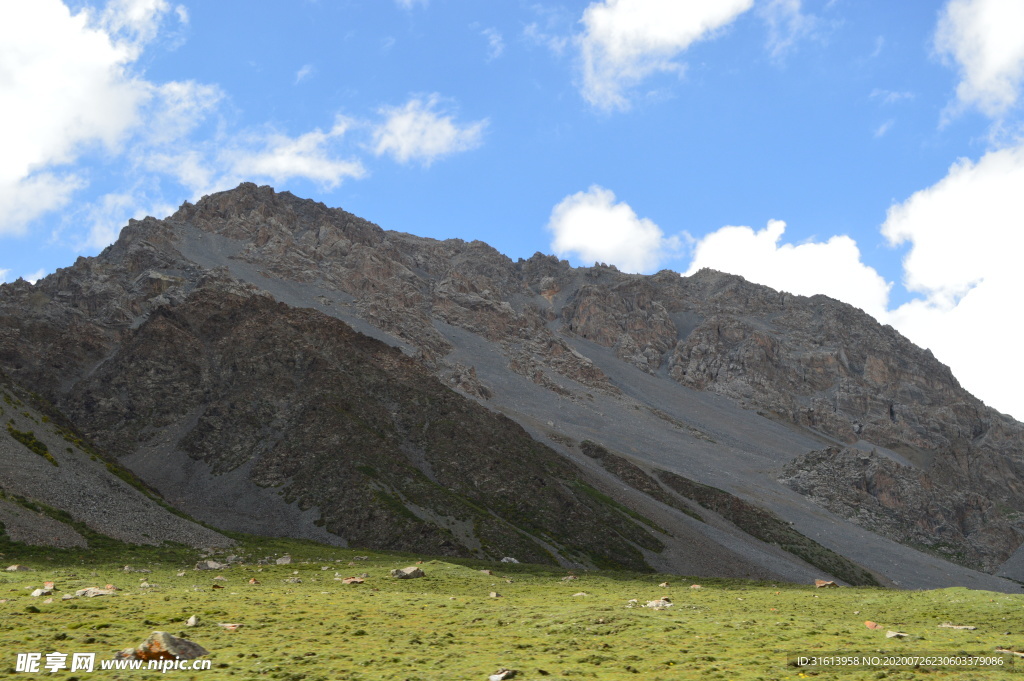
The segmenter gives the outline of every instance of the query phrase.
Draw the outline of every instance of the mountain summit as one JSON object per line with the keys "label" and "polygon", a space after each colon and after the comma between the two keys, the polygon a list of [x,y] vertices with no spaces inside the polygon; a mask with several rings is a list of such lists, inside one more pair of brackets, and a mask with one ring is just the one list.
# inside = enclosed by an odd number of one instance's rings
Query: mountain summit
{"label": "mountain summit", "polygon": [[971,397],[932,355],[854,307],[827,298],[792,296],[722,273],[631,275],[602,264],[580,269],[542,253],[516,263],[482,242],[439,241],[388,231],[339,209],[248,183],[184,206],[165,220],[131,221],[113,246],[37,282],[0,285],[0,369],[12,387],[50,402],[78,431],[177,508],[215,527],[378,548],[591,566],[610,566],[804,581],[820,576],[917,588],[957,585],[1012,591],[1023,578],[1024,426]]}

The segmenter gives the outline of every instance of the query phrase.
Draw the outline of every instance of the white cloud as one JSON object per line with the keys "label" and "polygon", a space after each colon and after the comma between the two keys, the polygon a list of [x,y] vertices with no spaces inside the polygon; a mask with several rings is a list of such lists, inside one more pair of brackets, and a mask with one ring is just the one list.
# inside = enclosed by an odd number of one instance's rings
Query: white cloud
{"label": "white cloud", "polygon": [[880,99],[883,104],[893,104],[905,99],[914,99],[914,93],[907,91],[894,91],[876,88],[868,95],[872,99]]}
{"label": "white cloud", "polygon": [[314,71],[314,67],[310,64],[305,64],[296,72],[295,79],[295,84],[299,83],[311,76]]}
{"label": "white cloud", "polygon": [[593,262],[606,262],[628,272],[652,272],[662,261],[678,253],[682,245],[679,237],[666,238],[662,230],[650,219],[638,217],[633,209],[625,202],[616,203],[615,193],[596,184],[585,191],[568,196],[553,208],[547,227],[554,237],[550,247],[561,257],[574,257],[586,264]]}
{"label": "white cloud", "polygon": [[895,245],[909,243],[912,247],[904,262],[904,280],[907,288],[921,294],[924,299],[901,306],[891,314],[892,323],[917,344],[931,348],[938,359],[950,365],[962,385],[995,407],[1024,419],[1024,397],[1019,387],[1024,380],[1024,367],[1012,359],[1018,355],[1022,325],[1019,318],[1020,292],[1024,290],[1024,271],[1019,258],[1024,249],[1024,192],[1024,146],[990,152],[975,163],[963,159],[953,165],[944,179],[890,209],[882,233]]}
{"label": "white cloud", "polygon": [[806,14],[801,11],[801,0],[769,0],[759,6],[758,12],[767,25],[768,29],[768,38],[766,46],[773,59],[779,59],[792,49],[797,41],[812,34],[817,26],[817,20],[814,16]]}
{"label": "white cloud", "polygon": [[895,123],[894,119],[889,119],[876,128],[874,132],[874,137],[879,138],[883,136],[892,128]]}
{"label": "white cloud", "polygon": [[505,48],[505,44],[501,33],[493,28],[485,28],[480,32],[488,40],[488,62],[496,59],[502,55]]}
{"label": "white cloud", "polygon": [[[0,233],[23,233],[32,220],[67,205],[73,193],[88,184],[81,173],[66,169],[86,154],[99,149],[119,155],[134,136],[145,133],[149,145],[188,131],[195,116],[212,107],[220,96],[217,89],[188,82],[156,85],[133,74],[130,69],[147,42],[152,41],[172,7],[164,0],[110,0],[100,12],[87,8],[74,14],[58,0],[35,0],[29,3],[0,3],[0,150]],[[187,21],[187,13],[176,12],[180,21]]]}
{"label": "white cloud", "polygon": [[324,132],[318,128],[294,138],[277,132],[254,136],[250,139],[248,148],[238,148],[221,151],[220,158],[230,174],[238,178],[266,177],[275,182],[282,182],[298,177],[312,180],[328,188],[336,188],[344,179],[364,177],[366,170],[358,159],[344,159],[337,156],[335,148],[352,125],[351,121],[339,115],[330,131]]}
{"label": "white cloud", "polygon": [[437,111],[441,100],[436,93],[425,98],[413,98],[402,107],[385,107],[379,112],[387,118],[373,130],[373,152],[378,156],[388,154],[401,163],[417,161],[427,167],[436,159],[453,153],[474,149],[482,144],[483,133],[488,123],[486,119],[463,125],[456,124],[451,116]]}
{"label": "white cloud", "polygon": [[996,118],[1005,114],[1018,100],[1024,72],[1024,4],[1016,0],[950,0],[942,10],[935,36],[935,47],[939,54],[954,60],[959,67],[961,78],[957,88],[957,96],[961,106],[975,106],[988,116]]}
{"label": "white cloud", "polygon": [[858,307],[880,320],[885,320],[890,284],[872,268],[862,263],[857,243],[848,236],[834,236],[825,242],[809,242],[796,245],[779,243],[787,226],[780,220],[771,220],[764,229],[757,231],[745,226],[727,226],[705,236],[696,242],[688,275],[704,267],[741,275],[751,281],[798,295],[824,294]]}
{"label": "white cloud", "polygon": [[630,104],[624,92],[657,72],[681,72],[682,66],[673,59],[695,42],[709,37],[751,7],[754,0],[692,0],[686,3],[675,0],[604,0],[590,3],[581,19],[586,31],[575,39],[580,50],[582,78],[581,90],[585,99],[594,106],[607,110],[628,108]]}
{"label": "white cloud", "polygon": [[405,9],[411,9],[417,5],[421,5],[425,6],[428,4],[428,0],[395,0],[396,4]]}
{"label": "white cloud", "polygon": [[0,268],[0,283],[8,282],[7,277],[12,270],[8,269]]}

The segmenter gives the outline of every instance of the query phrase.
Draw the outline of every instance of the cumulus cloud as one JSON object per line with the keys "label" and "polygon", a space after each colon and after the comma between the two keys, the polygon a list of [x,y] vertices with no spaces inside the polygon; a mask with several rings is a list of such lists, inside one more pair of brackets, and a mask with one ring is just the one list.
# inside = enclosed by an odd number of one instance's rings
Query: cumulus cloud
{"label": "cumulus cloud", "polygon": [[682,244],[679,237],[666,238],[662,230],[650,219],[638,217],[634,210],[625,202],[616,203],[615,193],[595,184],[586,191],[566,196],[552,211],[547,227],[553,234],[552,249],[561,257],[573,257],[586,264],[593,262],[606,262],[628,272],[648,272],[656,269],[659,264],[679,251]]}
{"label": "cumulus cloud", "polygon": [[910,244],[910,251],[904,261],[904,284],[923,297],[892,311],[891,322],[917,343],[931,348],[938,358],[950,365],[965,387],[998,408],[1024,419],[1024,400],[1018,387],[1024,379],[1024,369],[1011,359],[1019,352],[1020,324],[1017,313],[1024,284],[1020,255],[1024,246],[1024,198],[1020,189],[1024,182],[1024,146],[990,152],[977,161],[959,160],[942,180],[890,209],[882,231],[893,245]]}
{"label": "cumulus cloud", "polygon": [[890,284],[874,269],[862,263],[860,251],[855,241],[847,236],[834,236],[824,242],[808,242],[796,245],[779,243],[787,226],[782,220],[771,220],[764,229],[756,231],[747,226],[726,226],[701,238],[695,243],[689,275],[704,267],[741,275],[754,282],[799,295],[824,294],[853,305],[884,321],[886,317]]}
{"label": "cumulus cloud", "polygon": [[379,156],[386,154],[391,156],[400,163],[417,162],[429,167],[436,159],[458,152],[470,150],[480,146],[488,121],[484,119],[463,125],[456,123],[453,117],[439,110],[441,99],[439,95],[433,94],[425,98],[415,97],[401,107],[385,107],[379,111],[386,119],[373,130],[372,151]]}
{"label": "cumulus cloud", "polygon": [[696,41],[707,38],[753,6],[753,0],[693,0],[689,2],[674,0],[604,0],[589,4],[581,20],[585,30],[576,40],[580,52],[581,90],[585,99],[594,106],[607,110],[628,108],[630,102],[624,92],[657,72],[680,72],[683,66],[674,59]]}
{"label": "cumulus cloud", "polygon": [[960,82],[957,88],[957,98],[962,106],[974,106],[990,117],[996,118],[1006,113],[1019,98],[1021,82],[1024,78],[1024,33],[1021,29],[1024,24],[1024,3],[1011,0],[950,0],[942,10],[935,35],[935,47],[939,54],[955,62],[960,72]]}
{"label": "cumulus cloud", "polygon": [[250,141],[256,148],[229,149],[222,152],[221,157],[231,175],[240,178],[265,177],[275,182],[283,182],[296,177],[310,179],[328,188],[336,188],[344,179],[364,177],[366,171],[361,162],[353,158],[339,158],[336,147],[351,126],[351,121],[339,116],[331,129],[325,132],[318,128],[294,138],[277,132],[254,136]]}
{"label": "cumulus cloud", "polygon": [[88,185],[83,175],[68,168],[84,155],[98,149],[117,156],[134,138],[145,137],[144,145],[160,143],[190,130],[196,118],[215,105],[220,96],[218,89],[190,82],[155,84],[137,76],[131,69],[147,42],[152,40],[167,17],[173,14],[183,23],[188,15],[171,7],[165,0],[110,0],[101,11],[85,8],[75,14],[58,0],[36,0],[26,3],[3,3],[0,7],[0,64],[18,65],[4,70],[0,82],[0,148],[0,233],[24,233],[29,223],[46,213],[66,207],[74,192]]}

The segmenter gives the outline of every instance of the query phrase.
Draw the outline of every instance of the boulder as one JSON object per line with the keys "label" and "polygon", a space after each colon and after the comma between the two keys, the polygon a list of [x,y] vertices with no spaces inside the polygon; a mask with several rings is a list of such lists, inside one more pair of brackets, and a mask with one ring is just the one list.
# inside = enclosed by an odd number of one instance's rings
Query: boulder
{"label": "boulder", "polygon": [[400,579],[405,579],[420,578],[425,576],[425,573],[420,568],[413,566],[412,566],[401,569],[393,569],[390,573],[392,577]]}
{"label": "boulder", "polygon": [[115,655],[115,659],[152,660],[178,660],[191,659],[210,654],[207,650],[194,642],[176,637],[166,632],[154,631],[139,647],[123,649]]}
{"label": "boulder", "polygon": [[204,560],[196,563],[195,568],[197,570],[217,570],[227,568],[227,564],[218,562],[213,560]]}
{"label": "boulder", "polygon": [[292,558],[290,555],[286,555],[276,560],[276,564],[281,565],[286,565],[292,563]]}
{"label": "boulder", "polygon": [[115,593],[115,589],[109,588],[102,589],[97,587],[89,587],[75,591],[75,597],[93,597],[105,595],[112,595]]}

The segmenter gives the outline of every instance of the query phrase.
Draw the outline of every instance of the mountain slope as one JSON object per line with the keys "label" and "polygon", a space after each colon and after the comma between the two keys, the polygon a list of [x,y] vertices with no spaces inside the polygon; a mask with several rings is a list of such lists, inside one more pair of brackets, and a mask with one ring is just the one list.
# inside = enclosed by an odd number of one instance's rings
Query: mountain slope
{"label": "mountain slope", "polygon": [[[37,283],[0,286],[0,364],[54,402],[145,479],[198,517],[329,539],[462,551],[549,553],[561,561],[647,563],[661,569],[776,575],[805,580],[818,569],[667,486],[659,470],[712,486],[779,519],[824,546],[903,586],[974,585],[1013,590],[1014,585],[934,557],[940,553],[966,565],[1021,578],[1012,558],[1020,543],[1022,425],[987,408],[960,388],[946,367],[888,327],[835,300],[785,295],[722,273],[627,275],[605,266],[577,269],[546,255],[515,263],[480,242],[435,241],[383,230],[349,213],[247,183],[183,208],[166,220],[133,221],[113,246]],[[651,476],[658,489],[622,479],[583,451],[583,441],[596,442]],[[861,469],[810,455],[831,448],[855,459],[878,457],[894,464]],[[451,510],[469,503],[500,517],[473,527]],[[403,350],[403,358],[353,334],[338,321]],[[537,441],[516,440],[496,412],[513,420]],[[817,503],[853,491],[874,503]],[[424,369],[464,395],[438,393]],[[355,374],[351,396],[335,387]],[[592,528],[614,528],[602,544]]]}

